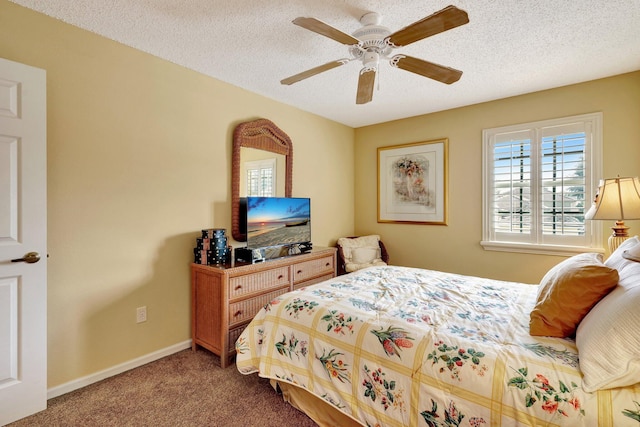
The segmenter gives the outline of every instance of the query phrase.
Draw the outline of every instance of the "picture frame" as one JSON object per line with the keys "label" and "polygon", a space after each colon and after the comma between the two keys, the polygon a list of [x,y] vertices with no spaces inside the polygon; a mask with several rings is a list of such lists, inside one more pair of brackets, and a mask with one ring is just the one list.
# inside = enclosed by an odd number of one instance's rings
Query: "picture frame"
{"label": "picture frame", "polygon": [[378,191],[377,222],[382,223],[401,223],[447,225],[448,217],[448,202],[447,198],[448,176],[448,138],[392,146],[378,147],[377,152],[377,177]]}

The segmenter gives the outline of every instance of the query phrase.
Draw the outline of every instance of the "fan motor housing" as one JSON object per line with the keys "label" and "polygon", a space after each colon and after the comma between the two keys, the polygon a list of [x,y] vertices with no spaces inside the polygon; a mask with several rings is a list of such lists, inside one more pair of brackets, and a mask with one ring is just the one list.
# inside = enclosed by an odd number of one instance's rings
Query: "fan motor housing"
{"label": "fan motor housing", "polygon": [[392,49],[385,41],[385,40],[392,32],[386,27],[379,25],[366,25],[352,33],[352,35],[362,42],[358,45],[350,48],[350,53],[357,58],[361,58],[366,51],[374,51],[383,56],[388,55]]}

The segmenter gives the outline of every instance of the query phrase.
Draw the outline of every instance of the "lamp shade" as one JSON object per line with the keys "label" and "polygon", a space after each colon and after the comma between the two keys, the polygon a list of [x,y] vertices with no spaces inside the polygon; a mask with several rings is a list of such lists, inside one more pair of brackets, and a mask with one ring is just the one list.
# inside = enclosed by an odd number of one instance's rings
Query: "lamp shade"
{"label": "lamp shade", "polygon": [[585,219],[590,220],[623,220],[640,219],[640,180],[636,177],[619,177],[609,179],[601,180],[594,202],[585,215]]}

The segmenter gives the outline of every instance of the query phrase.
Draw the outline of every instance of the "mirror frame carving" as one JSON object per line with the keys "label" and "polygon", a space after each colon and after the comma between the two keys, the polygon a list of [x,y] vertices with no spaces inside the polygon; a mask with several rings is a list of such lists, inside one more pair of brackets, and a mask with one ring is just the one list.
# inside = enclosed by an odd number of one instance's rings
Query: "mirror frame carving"
{"label": "mirror frame carving", "polygon": [[240,153],[242,147],[258,149],[285,156],[285,197],[291,197],[292,191],[292,173],[293,149],[290,137],[268,119],[258,119],[253,121],[243,122],[236,126],[233,135],[232,168],[232,236],[237,241],[246,241],[246,233],[240,233],[240,197],[239,193],[240,183],[241,157]]}

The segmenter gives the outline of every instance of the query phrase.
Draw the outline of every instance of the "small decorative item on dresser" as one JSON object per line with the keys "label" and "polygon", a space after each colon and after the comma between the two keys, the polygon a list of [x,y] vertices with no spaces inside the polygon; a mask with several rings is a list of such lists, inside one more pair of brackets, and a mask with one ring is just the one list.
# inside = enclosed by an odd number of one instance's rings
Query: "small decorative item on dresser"
{"label": "small decorative item on dresser", "polygon": [[232,248],[227,245],[226,229],[215,228],[213,229],[206,229],[202,230],[202,237],[196,239],[196,246],[194,249],[194,263],[207,265],[224,264],[230,262]]}

